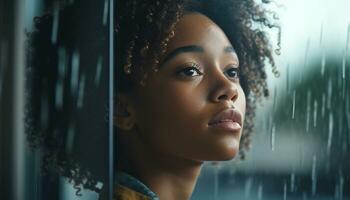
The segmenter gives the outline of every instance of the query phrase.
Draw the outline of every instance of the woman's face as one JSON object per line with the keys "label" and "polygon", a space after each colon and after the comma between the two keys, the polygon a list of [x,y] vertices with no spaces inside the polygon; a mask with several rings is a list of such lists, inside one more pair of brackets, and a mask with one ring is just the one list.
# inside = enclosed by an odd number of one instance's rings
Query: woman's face
{"label": "woman's face", "polygon": [[131,102],[135,112],[135,129],[140,140],[147,148],[160,155],[171,156],[179,158],[197,161],[216,160],[230,160],[238,153],[246,106],[245,96],[239,82],[238,72],[239,64],[238,58],[224,32],[212,21],[204,15],[193,13],[184,16],[177,24],[175,30],[175,36],[169,41],[167,52],[163,58],[158,72],[149,74],[145,87],[137,88]]}

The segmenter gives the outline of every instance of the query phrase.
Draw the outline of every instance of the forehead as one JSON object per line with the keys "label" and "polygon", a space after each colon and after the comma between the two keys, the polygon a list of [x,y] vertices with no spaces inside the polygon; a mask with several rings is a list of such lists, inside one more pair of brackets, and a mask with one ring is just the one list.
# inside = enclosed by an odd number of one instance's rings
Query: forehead
{"label": "forehead", "polygon": [[222,29],[217,25],[210,19],[204,15],[197,13],[191,13],[183,16],[179,21],[175,27],[175,34],[173,38],[169,41],[168,48],[168,52],[176,48],[181,46],[192,45],[197,45],[201,46],[206,49],[215,49],[217,48],[222,50],[222,48],[228,46],[232,46]]}

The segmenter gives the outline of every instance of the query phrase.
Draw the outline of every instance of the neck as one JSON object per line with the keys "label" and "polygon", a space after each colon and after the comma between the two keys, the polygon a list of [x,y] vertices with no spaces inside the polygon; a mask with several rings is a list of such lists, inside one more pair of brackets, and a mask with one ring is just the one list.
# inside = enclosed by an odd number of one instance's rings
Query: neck
{"label": "neck", "polygon": [[160,200],[185,200],[190,198],[193,191],[202,166],[202,162],[184,159],[167,155],[163,155],[150,150],[149,148],[143,148],[141,144],[139,147],[132,146],[129,152],[130,158],[133,167],[131,174],[136,177],[148,186],[152,191],[156,193]]}

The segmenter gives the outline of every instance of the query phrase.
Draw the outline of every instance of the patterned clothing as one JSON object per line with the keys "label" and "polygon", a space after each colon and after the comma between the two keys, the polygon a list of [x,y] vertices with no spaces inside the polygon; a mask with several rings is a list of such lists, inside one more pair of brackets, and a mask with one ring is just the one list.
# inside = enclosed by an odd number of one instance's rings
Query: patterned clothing
{"label": "patterned clothing", "polygon": [[138,180],[130,175],[123,172],[117,172],[117,179],[116,177],[117,186],[115,190],[115,199],[118,200],[159,200],[155,193],[151,191],[148,187]]}

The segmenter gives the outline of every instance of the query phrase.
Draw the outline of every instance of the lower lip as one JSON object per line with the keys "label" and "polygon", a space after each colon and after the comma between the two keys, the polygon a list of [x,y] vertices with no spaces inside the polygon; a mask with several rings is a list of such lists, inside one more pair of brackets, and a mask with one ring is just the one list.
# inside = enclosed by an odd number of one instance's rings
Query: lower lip
{"label": "lower lip", "polygon": [[218,128],[223,129],[229,131],[239,131],[241,128],[240,124],[236,122],[228,121],[224,122],[221,122],[209,125],[209,127]]}

